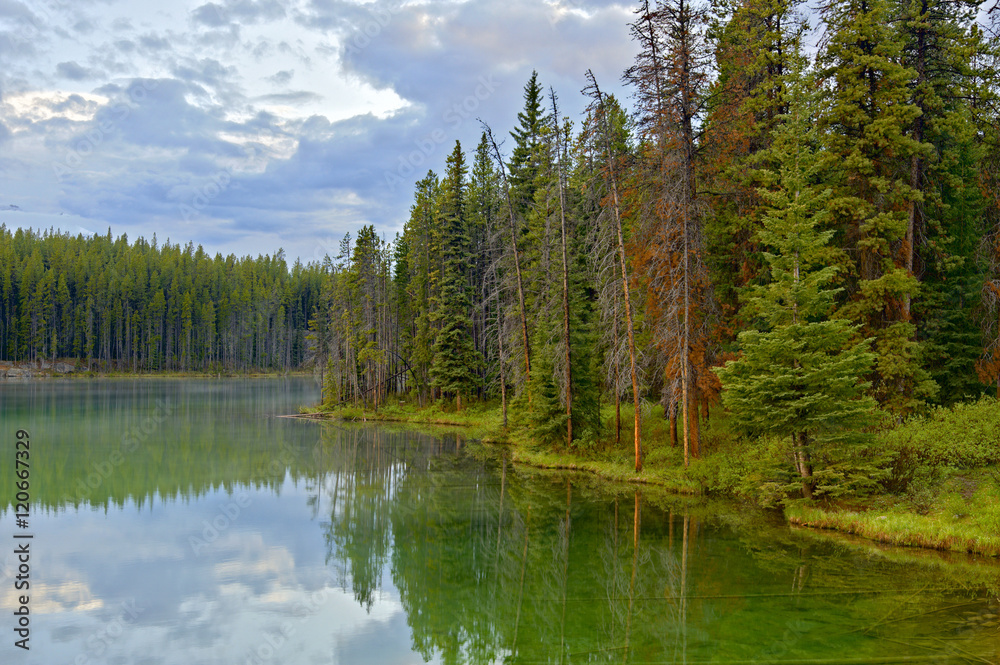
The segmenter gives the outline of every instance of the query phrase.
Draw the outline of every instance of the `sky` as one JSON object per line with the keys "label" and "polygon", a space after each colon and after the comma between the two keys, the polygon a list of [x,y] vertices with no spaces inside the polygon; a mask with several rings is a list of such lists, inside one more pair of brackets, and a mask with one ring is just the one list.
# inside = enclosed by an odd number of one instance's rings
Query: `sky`
{"label": "sky", "polygon": [[409,215],[414,183],[432,169],[440,173],[457,139],[471,157],[481,134],[480,118],[491,125],[508,155],[525,84],[535,69],[541,86],[555,88],[563,114],[577,120],[586,104],[580,93],[589,67],[604,89],[628,100],[620,78],[636,53],[627,29],[635,3],[598,0],[177,0],[0,0],[0,224],[87,234],[112,234],[203,246],[211,254],[259,255],[284,250],[289,264],[336,254],[342,237],[370,223],[390,241]]}

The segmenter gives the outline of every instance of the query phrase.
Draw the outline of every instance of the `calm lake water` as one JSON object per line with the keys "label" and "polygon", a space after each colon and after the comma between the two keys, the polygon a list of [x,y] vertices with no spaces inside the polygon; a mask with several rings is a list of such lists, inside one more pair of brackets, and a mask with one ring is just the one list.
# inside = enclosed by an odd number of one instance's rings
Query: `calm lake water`
{"label": "calm lake water", "polygon": [[[148,380],[0,383],[0,507],[0,662],[46,665],[100,663],[242,664],[593,663],[828,663],[879,662],[998,663],[1000,562],[851,543],[783,526],[775,516],[730,504],[710,504],[661,496],[654,491],[601,487],[591,478],[512,469],[501,456],[449,433],[440,436],[367,426],[344,426],[275,417],[319,398],[312,380]],[[30,652],[15,648],[16,569],[14,534],[30,533]],[[14,512],[14,436],[19,427],[31,432],[31,510],[28,529],[17,529]]]}

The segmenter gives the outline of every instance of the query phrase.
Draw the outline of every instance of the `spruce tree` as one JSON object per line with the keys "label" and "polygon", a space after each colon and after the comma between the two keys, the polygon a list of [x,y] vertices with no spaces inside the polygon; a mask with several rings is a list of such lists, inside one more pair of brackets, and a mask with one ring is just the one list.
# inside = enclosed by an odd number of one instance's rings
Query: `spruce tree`
{"label": "spruce tree", "polygon": [[454,396],[457,410],[461,409],[462,397],[476,392],[481,356],[475,349],[471,333],[470,301],[466,274],[470,259],[468,227],[466,216],[466,167],[461,145],[458,141],[447,160],[446,174],[441,184],[440,223],[442,236],[441,245],[442,260],[441,294],[438,317],[440,327],[434,346],[434,357],[431,369],[432,384],[439,388],[443,395]]}
{"label": "spruce tree", "polygon": [[[858,431],[874,408],[874,402],[863,394],[868,385],[858,378],[868,374],[875,356],[868,350],[868,340],[857,340],[857,327],[842,319],[830,317],[838,290],[831,285],[838,274],[836,251],[829,246],[834,232],[823,228],[829,221],[828,202],[832,193],[815,185],[820,166],[815,144],[815,132],[806,118],[801,100],[793,104],[787,121],[776,129],[770,154],[777,167],[759,174],[772,185],[759,191],[766,205],[760,241],[764,247],[770,283],[748,288],[744,295],[745,308],[756,316],[761,329],[744,331],[738,337],[743,356],[716,370],[724,385],[723,399],[739,430],[751,435],[771,435],[789,438],[802,493],[806,498],[835,491],[846,480],[858,480],[847,445],[863,439]],[[804,96],[801,86],[791,94]]]}
{"label": "spruce tree", "polygon": [[878,359],[873,371],[873,393],[881,404],[900,415],[919,409],[938,390],[921,365],[921,350],[908,309],[919,288],[902,248],[907,239],[908,211],[922,196],[911,184],[909,173],[912,156],[927,151],[928,145],[906,132],[921,112],[913,100],[910,87],[916,73],[902,59],[902,43],[892,28],[892,8],[888,0],[846,0],[828,3],[822,10],[827,33],[825,47],[817,56],[819,78],[828,92],[819,119],[825,150],[825,179],[834,189],[829,205],[855,263],[851,281],[847,286],[850,299],[841,311],[861,326],[864,334],[873,338]]}
{"label": "spruce tree", "polygon": [[518,127],[510,133],[515,142],[509,165],[511,190],[515,212],[523,219],[536,198],[536,191],[539,185],[537,181],[543,166],[546,150],[544,135],[550,119],[544,109],[543,91],[537,80],[537,71],[533,71],[531,76],[524,89],[524,109],[518,113]]}

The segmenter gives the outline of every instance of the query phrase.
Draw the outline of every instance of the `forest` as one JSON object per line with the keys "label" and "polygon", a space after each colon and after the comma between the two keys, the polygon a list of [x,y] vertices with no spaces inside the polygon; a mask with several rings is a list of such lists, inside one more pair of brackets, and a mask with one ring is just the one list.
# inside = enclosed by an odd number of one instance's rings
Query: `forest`
{"label": "forest", "polygon": [[289,270],[282,252],[257,258],[210,256],[199,246],[152,242],[140,238],[131,244],[126,236],[72,236],[52,230],[41,232],[0,226],[0,360],[27,362],[73,358],[81,361],[85,370],[106,372],[283,370],[301,365],[307,357],[307,324],[318,303],[323,278],[322,266],[297,263]]}
{"label": "forest", "polygon": [[[523,89],[523,107],[505,136],[486,126],[472,151],[457,142],[444,163],[417,182],[405,230],[389,241],[369,225],[343,239],[338,256],[289,270],[281,253],[259,258],[208,257],[201,248],[96,237],[0,230],[0,359],[77,357],[91,367],[132,370],[289,368],[310,362],[322,373],[324,406],[358,405],[376,410],[398,398],[460,411],[471,403],[498,403],[504,423],[558,449],[623,441],[633,448],[637,472],[644,457],[641,420],[662,417],[686,464],[702,455],[702,429],[721,405],[736,432],[785,438],[806,497],[828,477],[842,477],[842,453],[874,428],[1000,390],[1000,5],[961,0],[829,0],[813,15],[795,0],[642,0],[629,27],[636,56],[623,78],[630,93],[626,101],[604,93],[594,73],[586,71],[586,113],[574,120],[560,113],[558,93],[532,74]],[[614,425],[601,410],[614,404]]]}
{"label": "forest", "polygon": [[[620,434],[621,403],[632,404],[636,470],[643,460],[639,418],[658,402],[686,461],[700,456],[700,428],[720,403],[740,433],[791,437],[800,476],[810,478],[822,443],[830,452],[886,419],[898,423],[929,408],[977,398],[1000,388],[1000,137],[997,6],[949,0],[834,0],[818,13],[819,46],[808,46],[804,4],[782,0],[744,0],[707,4],[682,0],[639,2],[630,29],[637,56],[626,73],[631,106],[605,93],[588,70],[587,112],[576,122],[560,114],[558,94],[533,75],[524,87],[524,106],[507,141],[486,125],[474,151],[456,143],[439,174],[431,171],[417,183],[405,231],[389,243],[366,227],[332,261],[313,328],[325,374],[327,406],[351,402],[375,408],[403,392],[425,404],[439,399],[459,410],[471,400],[492,399],[535,439],[563,446],[586,446]],[[601,421],[601,403],[615,402],[617,435]]]}

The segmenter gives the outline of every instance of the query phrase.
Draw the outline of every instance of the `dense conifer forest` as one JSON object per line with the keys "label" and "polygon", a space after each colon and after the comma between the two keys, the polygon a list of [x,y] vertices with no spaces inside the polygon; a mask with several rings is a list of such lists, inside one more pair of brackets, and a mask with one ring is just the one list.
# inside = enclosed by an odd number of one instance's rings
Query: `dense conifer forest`
{"label": "dense conifer forest", "polygon": [[151,243],[141,238],[130,244],[126,236],[72,236],[52,230],[41,233],[19,229],[13,232],[0,225],[0,360],[33,362],[71,358],[82,360],[84,369],[95,371],[224,371],[281,370],[302,365],[307,349],[306,335],[309,318],[317,305],[324,277],[320,265],[304,266],[297,262],[290,271],[281,252],[255,259],[206,255],[201,247]]}
{"label": "dense conifer forest", "polygon": [[[344,238],[339,254],[321,264],[287,267],[281,255],[238,260],[176,245],[0,230],[0,350],[5,360],[69,356],[131,370],[293,367],[309,358],[323,374],[325,403],[378,407],[398,394],[460,410],[472,400],[494,400],[538,441],[580,446],[627,435],[642,465],[641,417],[664,417],[686,460],[701,455],[701,427],[716,404],[726,405],[739,432],[790,436],[807,496],[817,458],[834,474],[836,450],[880,416],[900,421],[933,405],[969,400],[1000,387],[1000,9],[972,0],[830,0],[817,13],[819,46],[807,46],[806,7],[792,0],[643,0],[630,26],[636,60],[624,74],[629,99],[607,95],[589,70],[584,95],[589,105],[580,119],[562,115],[559,96],[534,74],[523,88],[523,109],[504,131],[484,125],[478,146],[455,145],[444,162],[417,182],[405,230],[390,242],[370,226]],[[605,427],[599,411],[615,404],[616,428]],[[622,404],[631,404],[634,423],[621,424]]]}
{"label": "dense conifer forest", "polygon": [[425,404],[439,399],[458,410],[470,400],[493,398],[539,441],[580,446],[621,435],[601,426],[600,405],[633,403],[636,468],[641,465],[640,417],[658,403],[686,460],[700,456],[700,429],[715,404],[726,404],[738,432],[791,437],[807,496],[818,459],[836,475],[836,453],[879,418],[897,422],[935,405],[948,405],[1000,389],[1000,126],[997,25],[1000,9],[971,1],[839,0],[824,4],[817,16],[819,47],[807,48],[804,4],[782,0],[744,0],[709,4],[680,0],[638,3],[631,26],[636,60],[623,75],[632,93],[627,101],[606,94],[589,71],[584,117],[570,120],[559,112],[559,96],[534,74],[524,87],[524,105],[508,134],[485,125],[477,147],[455,145],[444,164],[418,181],[405,231],[390,243],[364,228],[332,262],[313,328],[326,377],[326,404],[359,403],[376,408],[395,394],[406,393]]}

